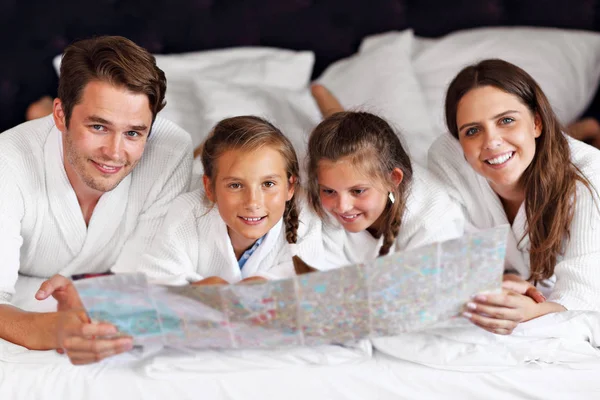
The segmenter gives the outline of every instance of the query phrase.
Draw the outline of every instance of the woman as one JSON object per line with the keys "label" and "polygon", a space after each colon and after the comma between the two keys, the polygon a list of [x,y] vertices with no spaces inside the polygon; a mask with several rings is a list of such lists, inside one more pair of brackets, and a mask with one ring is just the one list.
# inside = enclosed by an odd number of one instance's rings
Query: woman
{"label": "woman", "polygon": [[600,185],[600,154],[598,150],[565,135],[546,97],[532,77],[518,67],[502,60],[486,60],[462,70],[449,85],[445,106],[447,126],[451,134],[440,137],[429,150],[429,167],[449,188],[451,195],[462,204],[468,223],[479,229],[509,223],[512,227],[507,250],[507,264],[514,272],[536,284],[549,295],[548,301],[537,303],[527,296],[511,291],[495,294],[480,294],[466,305],[464,316],[480,327],[495,333],[510,334],[519,323],[550,313],[573,309],[600,311],[600,205],[597,189]]}

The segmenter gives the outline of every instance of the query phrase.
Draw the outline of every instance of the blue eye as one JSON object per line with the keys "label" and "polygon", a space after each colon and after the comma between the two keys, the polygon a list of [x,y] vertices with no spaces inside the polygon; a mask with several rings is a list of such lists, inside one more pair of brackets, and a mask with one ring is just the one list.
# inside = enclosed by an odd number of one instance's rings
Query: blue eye
{"label": "blue eye", "polygon": [[136,137],[141,136],[138,132],[134,131],[129,131],[125,134],[129,137],[133,137],[132,138]]}
{"label": "blue eye", "polygon": [[94,124],[93,126],[92,124],[92,128],[97,131],[100,131],[104,129],[104,126],[98,124]]}
{"label": "blue eye", "polygon": [[514,119],[510,117],[506,117],[502,118],[500,122],[502,123],[500,124],[508,124],[515,121],[514,120]]}

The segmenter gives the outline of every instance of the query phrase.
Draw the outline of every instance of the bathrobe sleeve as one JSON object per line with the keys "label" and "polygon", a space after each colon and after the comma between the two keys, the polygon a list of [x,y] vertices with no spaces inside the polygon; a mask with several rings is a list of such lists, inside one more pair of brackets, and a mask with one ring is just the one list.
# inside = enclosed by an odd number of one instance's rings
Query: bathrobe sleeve
{"label": "bathrobe sleeve", "polygon": [[148,253],[144,255],[136,270],[145,274],[151,282],[172,285],[183,285],[205,279],[197,272],[198,244],[197,216],[195,212],[196,203],[202,200],[192,198],[192,194],[197,192],[183,194],[173,202],[165,218],[161,228],[155,236]]}
{"label": "bathrobe sleeve", "polygon": [[[571,226],[571,237],[566,243],[564,255],[555,267],[556,283],[548,300],[561,304],[568,310],[585,310],[600,311],[600,200],[596,193],[592,193],[583,185],[578,183],[576,208]],[[598,176],[595,180],[590,180],[596,189],[600,186]]]}
{"label": "bathrobe sleeve", "polygon": [[9,162],[0,156],[0,304],[10,303],[12,296],[13,296],[20,266],[20,249],[23,243],[23,239],[21,235],[21,221],[24,215],[24,203],[22,195],[14,178],[17,174],[11,168]]}

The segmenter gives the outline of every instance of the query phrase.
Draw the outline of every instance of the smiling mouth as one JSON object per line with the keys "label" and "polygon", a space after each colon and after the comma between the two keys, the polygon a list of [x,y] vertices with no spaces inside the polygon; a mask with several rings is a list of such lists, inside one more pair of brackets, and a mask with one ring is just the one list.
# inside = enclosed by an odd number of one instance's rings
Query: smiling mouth
{"label": "smiling mouth", "polygon": [[342,219],[345,222],[353,222],[361,215],[363,214],[359,213],[356,213],[358,214],[337,214],[341,220]]}
{"label": "smiling mouth", "polygon": [[485,160],[485,163],[495,166],[501,165],[512,159],[515,153],[516,152],[512,151],[511,152],[503,154],[499,156],[489,159]]}
{"label": "smiling mouth", "polygon": [[260,224],[265,218],[266,220],[266,216],[258,217],[247,217],[239,216],[239,217],[245,224],[250,225],[255,225]]}
{"label": "smiling mouth", "polygon": [[96,162],[92,160],[91,161],[98,170],[99,170],[105,174],[113,174],[118,172],[123,168],[122,164],[121,166],[113,166]]}

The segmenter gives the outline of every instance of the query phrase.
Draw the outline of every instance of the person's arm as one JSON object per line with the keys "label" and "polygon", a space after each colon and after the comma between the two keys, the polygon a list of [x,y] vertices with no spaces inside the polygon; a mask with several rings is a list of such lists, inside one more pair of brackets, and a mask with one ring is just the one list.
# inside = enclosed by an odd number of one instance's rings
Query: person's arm
{"label": "person's arm", "polygon": [[35,297],[40,301],[52,295],[58,302],[58,311],[42,313],[24,311],[9,304],[0,304],[0,336],[5,340],[32,350],[42,350],[63,349],[71,359],[74,364],[81,364],[98,361],[108,356],[129,350],[132,344],[131,338],[103,339],[93,339],[116,334],[116,328],[109,324],[90,324],[76,292],[68,279],[56,274],[54,277],[43,283]]}
{"label": "person's arm", "polygon": [[[80,307],[76,310],[67,310],[74,304],[69,296],[58,296],[59,304],[62,308],[58,312],[42,313],[24,311],[11,304],[12,297],[20,268],[20,252],[24,239],[21,232],[21,222],[25,214],[25,198],[19,186],[14,177],[20,176],[16,171],[12,171],[11,164],[0,156],[0,293],[0,338],[29,349],[42,350],[57,349],[63,347],[69,348],[73,345],[77,346],[83,343],[89,344],[89,340],[71,340],[66,343],[61,342],[61,332],[67,332],[71,335],[77,334],[79,329],[80,334],[101,335],[105,334],[107,327],[103,325],[89,327],[85,320],[87,318]],[[43,298],[47,297],[53,293],[48,292]]]}
{"label": "person's arm", "polygon": [[600,191],[600,171],[596,171],[595,177],[588,171],[588,178],[594,187],[592,189],[593,195],[582,184],[578,183],[575,212],[570,227],[570,237],[566,242],[562,258],[555,268],[556,282],[547,300],[560,304],[569,310],[579,310],[600,311],[600,199],[593,190]]}
{"label": "person's arm", "polygon": [[23,238],[21,234],[21,222],[25,213],[24,199],[21,191],[14,179],[15,173],[12,169],[9,161],[4,159],[0,156],[0,261],[0,302],[0,338],[28,348],[49,348],[53,344],[49,337],[47,327],[52,325],[52,316],[38,313],[25,312],[10,304],[14,291],[20,267],[20,250],[23,243]]}
{"label": "person's arm", "polygon": [[46,350],[58,348],[58,328],[60,316],[56,313],[41,313],[27,312],[20,309],[9,304],[0,304],[0,337],[7,341],[27,348],[33,350]]}
{"label": "person's arm", "polygon": [[28,313],[22,315],[24,324],[19,327],[26,332],[37,332],[32,341],[33,346],[25,346],[31,349],[42,350],[57,349],[61,353],[66,354],[74,365],[93,363],[117,354],[128,351],[133,347],[133,340],[129,337],[113,337],[119,333],[114,325],[106,323],[91,323],[85,311],[78,294],[71,280],[60,275],[56,275],[43,283],[35,296],[37,300],[43,300],[52,295],[57,301],[58,311],[54,313]]}
{"label": "person's arm", "polygon": [[[556,283],[547,301],[537,303],[523,293],[514,290],[506,290],[507,286],[513,283],[504,282],[505,289],[502,294],[480,294],[467,304],[465,316],[477,325],[491,332],[503,334],[510,334],[518,324],[550,313],[572,310],[581,310],[600,311],[600,303],[598,299],[600,292],[600,271],[597,266],[600,255],[600,204],[584,186],[578,184],[576,208],[570,230],[570,237],[566,244],[563,259],[555,266]],[[590,179],[593,185],[598,186],[598,182]]]}
{"label": "person's arm", "polygon": [[498,334],[511,334],[518,324],[551,313],[565,311],[565,308],[561,305],[550,301],[546,301],[542,303],[537,303],[530,297],[512,290],[503,289],[502,293],[488,293],[476,295],[471,302],[467,303],[463,316],[467,318],[476,325],[490,332]]}

